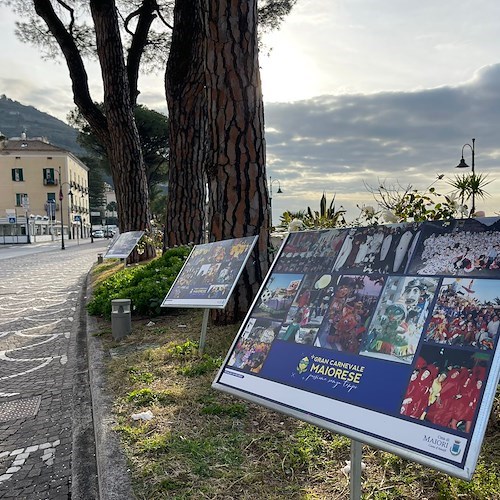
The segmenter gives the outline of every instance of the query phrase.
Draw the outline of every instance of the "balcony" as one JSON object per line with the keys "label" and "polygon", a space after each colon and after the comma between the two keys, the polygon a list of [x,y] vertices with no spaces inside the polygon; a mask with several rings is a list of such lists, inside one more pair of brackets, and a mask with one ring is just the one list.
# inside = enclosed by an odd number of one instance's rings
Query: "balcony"
{"label": "balcony", "polygon": [[43,184],[47,186],[48,185],[58,185],[58,179],[50,179],[44,178],[43,180]]}

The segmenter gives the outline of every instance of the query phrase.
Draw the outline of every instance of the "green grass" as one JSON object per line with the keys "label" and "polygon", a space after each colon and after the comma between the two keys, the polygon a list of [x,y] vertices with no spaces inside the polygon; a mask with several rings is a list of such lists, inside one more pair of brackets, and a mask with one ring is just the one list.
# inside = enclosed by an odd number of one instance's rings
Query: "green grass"
{"label": "green grass", "polygon": [[149,388],[143,388],[132,391],[126,395],[126,401],[138,408],[150,406],[154,404],[166,405],[174,402],[174,398],[166,391],[154,391]]}

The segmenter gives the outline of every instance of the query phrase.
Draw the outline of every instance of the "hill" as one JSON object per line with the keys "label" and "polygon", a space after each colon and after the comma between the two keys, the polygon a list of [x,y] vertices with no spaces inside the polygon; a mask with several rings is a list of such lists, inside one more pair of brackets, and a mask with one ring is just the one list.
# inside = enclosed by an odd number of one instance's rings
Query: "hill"
{"label": "hill", "polygon": [[16,101],[10,99],[4,95],[0,95],[0,132],[8,138],[21,136],[22,132],[26,132],[28,137],[46,137],[51,144],[58,146],[67,150],[78,156],[84,155],[84,151],[79,145],[76,140],[77,134],[77,130],[58,119],[31,106],[22,104]]}

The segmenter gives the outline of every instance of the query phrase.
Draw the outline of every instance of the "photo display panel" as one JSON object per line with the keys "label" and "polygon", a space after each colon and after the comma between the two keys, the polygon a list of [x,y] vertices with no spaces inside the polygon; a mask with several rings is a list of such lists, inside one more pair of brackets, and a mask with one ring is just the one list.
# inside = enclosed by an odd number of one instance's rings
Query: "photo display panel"
{"label": "photo display panel", "polygon": [[282,246],[213,384],[217,388],[462,478],[470,479],[474,471],[494,398],[500,370],[500,350],[498,346],[500,307],[500,218],[483,218],[291,233]]}
{"label": "photo display panel", "polygon": [[128,257],[144,234],[144,231],[129,231],[131,232],[120,233],[117,238],[113,240],[109,248],[104,257],[107,258],[117,258],[124,259],[128,258]]}
{"label": "photo display panel", "polygon": [[259,236],[251,236],[242,238],[226,240],[211,243],[196,245],[191,252],[176,279],[162,303],[160,307],[182,307],[225,308],[233,290]]}

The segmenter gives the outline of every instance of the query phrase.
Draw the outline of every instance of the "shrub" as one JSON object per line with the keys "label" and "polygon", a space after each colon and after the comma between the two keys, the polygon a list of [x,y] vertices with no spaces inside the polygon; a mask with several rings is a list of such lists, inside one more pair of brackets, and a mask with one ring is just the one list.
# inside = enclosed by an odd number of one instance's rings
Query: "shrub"
{"label": "shrub", "polygon": [[129,298],[132,302],[132,309],[134,314],[147,315],[157,315],[161,313],[160,304],[174,282],[190,251],[189,247],[178,247],[167,251],[160,257],[144,265],[130,267],[120,270],[97,286],[87,307],[89,314],[103,316],[109,319],[111,315],[111,300]]}

